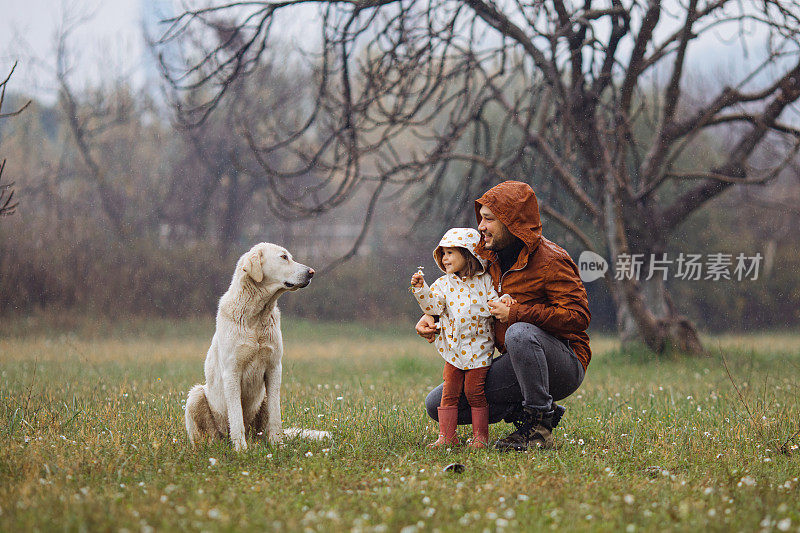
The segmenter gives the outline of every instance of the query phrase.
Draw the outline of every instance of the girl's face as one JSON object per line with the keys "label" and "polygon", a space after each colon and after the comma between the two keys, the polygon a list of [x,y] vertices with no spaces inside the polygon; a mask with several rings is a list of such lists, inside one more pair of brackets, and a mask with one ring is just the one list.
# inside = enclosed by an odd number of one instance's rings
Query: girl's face
{"label": "girl's face", "polygon": [[457,248],[453,247],[444,247],[443,252],[442,263],[445,269],[448,274],[458,274],[466,268],[467,264],[467,260]]}

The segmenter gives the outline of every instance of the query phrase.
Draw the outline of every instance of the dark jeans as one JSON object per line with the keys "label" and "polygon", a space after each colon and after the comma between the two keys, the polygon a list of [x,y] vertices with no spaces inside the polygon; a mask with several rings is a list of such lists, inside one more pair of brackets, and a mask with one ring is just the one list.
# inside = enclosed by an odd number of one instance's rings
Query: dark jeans
{"label": "dark jeans", "polygon": [[[568,345],[535,325],[520,322],[511,325],[506,332],[505,341],[507,352],[495,359],[489,369],[485,379],[484,392],[489,405],[489,423],[495,423],[514,414],[522,406],[528,406],[538,410],[548,411],[552,409],[552,402],[566,398],[578,389],[584,378],[584,368]],[[437,408],[441,405],[442,384],[429,393],[425,401],[426,410],[431,418],[438,420]],[[459,402],[458,424],[471,424],[471,412],[466,397],[462,394]]]}

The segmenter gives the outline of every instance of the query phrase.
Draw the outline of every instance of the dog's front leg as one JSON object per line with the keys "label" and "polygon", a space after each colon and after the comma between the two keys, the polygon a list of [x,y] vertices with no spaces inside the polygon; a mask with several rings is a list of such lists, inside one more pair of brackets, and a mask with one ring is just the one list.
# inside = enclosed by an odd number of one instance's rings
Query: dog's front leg
{"label": "dog's front leg", "polygon": [[234,445],[235,451],[243,451],[247,449],[241,397],[241,377],[239,373],[235,371],[230,371],[223,374],[224,391],[230,432],[230,437]]}
{"label": "dog's front leg", "polygon": [[281,415],[280,396],[282,365],[279,362],[266,370],[265,375],[267,417],[267,436],[270,443],[277,443],[281,441],[283,436],[282,429]]}

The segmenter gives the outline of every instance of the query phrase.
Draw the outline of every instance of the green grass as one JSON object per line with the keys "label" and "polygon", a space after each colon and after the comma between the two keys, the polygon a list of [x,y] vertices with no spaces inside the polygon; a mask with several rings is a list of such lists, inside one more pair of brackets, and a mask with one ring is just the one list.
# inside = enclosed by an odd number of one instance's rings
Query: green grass
{"label": "green grass", "polygon": [[[36,319],[2,324],[0,333],[0,530],[185,530],[396,531],[404,528],[449,531],[540,530],[800,530],[800,470],[798,384],[800,373],[800,336],[792,334],[709,337],[710,357],[654,360],[646,354],[621,352],[612,338],[592,339],[596,353],[582,388],[564,403],[569,409],[556,434],[556,451],[502,455],[492,451],[428,451],[424,445],[436,437],[436,426],[427,418],[421,405],[426,392],[440,380],[441,363],[430,346],[414,336],[406,323],[380,329],[285,320],[283,425],[328,430],[335,436],[332,442],[287,441],[281,448],[256,443],[246,453],[236,454],[226,442],[190,450],[183,426],[182,403],[190,386],[202,380],[202,361],[214,326],[211,319],[172,321],[143,320],[111,325],[78,318]],[[442,473],[443,466],[458,461],[467,466],[462,475]],[[490,438],[502,437],[512,426],[501,424],[490,427]]]}

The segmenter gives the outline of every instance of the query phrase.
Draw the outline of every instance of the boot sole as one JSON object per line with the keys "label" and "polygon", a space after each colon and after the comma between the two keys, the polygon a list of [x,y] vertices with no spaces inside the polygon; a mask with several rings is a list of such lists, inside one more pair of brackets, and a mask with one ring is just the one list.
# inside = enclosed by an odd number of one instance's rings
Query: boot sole
{"label": "boot sole", "polygon": [[492,444],[492,449],[502,452],[515,451],[523,452],[529,450],[529,445],[513,444],[496,442]]}

